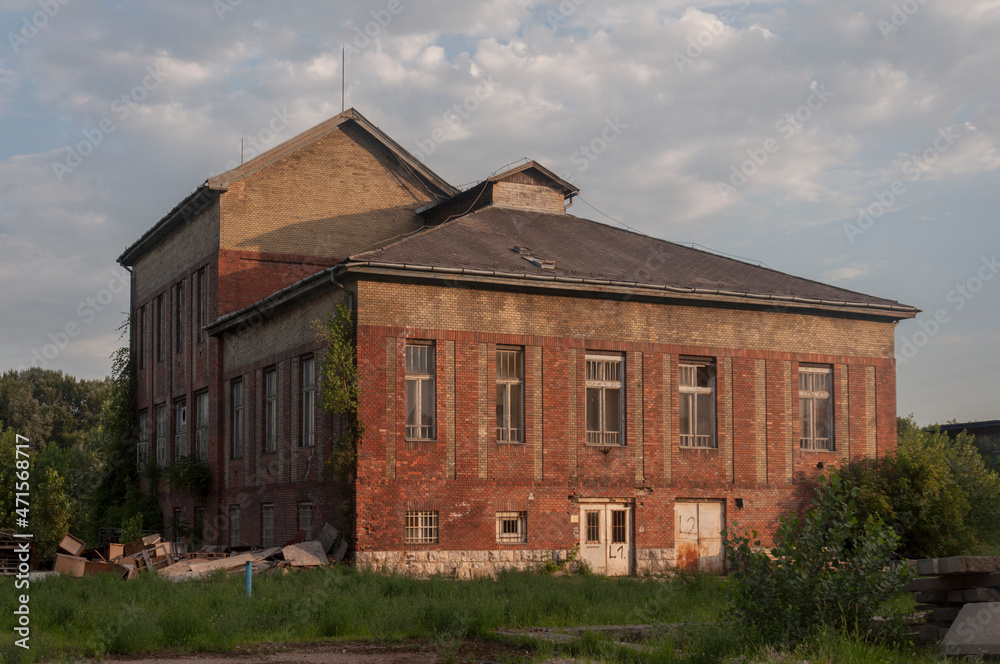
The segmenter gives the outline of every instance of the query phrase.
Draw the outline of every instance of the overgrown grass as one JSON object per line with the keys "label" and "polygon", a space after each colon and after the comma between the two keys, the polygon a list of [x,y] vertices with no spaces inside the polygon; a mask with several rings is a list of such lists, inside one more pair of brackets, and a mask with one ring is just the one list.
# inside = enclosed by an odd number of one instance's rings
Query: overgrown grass
{"label": "overgrown grass", "polygon": [[[561,653],[610,663],[683,662],[694,664],[729,661],[792,663],[884,662],[906,664],[939,662],[933,649],[916,646],[899,636],[851,637],[824,631],[790,651],[776,651],[744,643],[725,617],[727,578],[684,574],[668,581],[582,576],[557,577],[528,573],[504,573],[497,579],[462,581],[439,578],[424,580],[354,571],[347,567],[255,576],[252,598],[245,597],[242,576],[220,574],[204,580],[176,584],[150,574],[126,583],[104,575],[79,579],[59,577],[33,583],[29,591],[32,638],[29,652],[12,646],[9,638],[0,645],[0,662],[10,663],[161,651],[232,651],[237,645],[325,640],[391,641],[414,638],[429,641],[447,660],[466,638],[488,639],[497,628],[666,623],[686,623],[644,644],[644,651],[625,647],[597,633],[587,632],[567,645],[514,639],[534,648],[536,660]],[[0,581],[0,630],[11,635],[16,594],[12,578]],[[882,615],[912,613],[912,594],[902,594],[881,608]]]}
{"label": "overgrown grass", "polygon": [[[242,576],[219,574],[204,580],[176,583],[148,574],[126,583],[107,576],[81,578],[50,578],[30,585],[31,651],[25,651],[5,641],[0,652],[5,662],[32,661],[61,656],[119,654],[158,651],[228,651],[241,644],[329,639],[391,640],[417,638],[443,641],[486,636],[497,628],[561,626],[716,620],[724,606],[723,578],[696,576],[663,581],[587,576],[554,577],[529,573],[502,573],[499,578],[462,581],[440,578],[424,580],[354,571],[349,568],[329,568],[255,577],[252,598],[245,597]],[[12,635],[16,595],[11,578],[0,583],[0,630]]]}

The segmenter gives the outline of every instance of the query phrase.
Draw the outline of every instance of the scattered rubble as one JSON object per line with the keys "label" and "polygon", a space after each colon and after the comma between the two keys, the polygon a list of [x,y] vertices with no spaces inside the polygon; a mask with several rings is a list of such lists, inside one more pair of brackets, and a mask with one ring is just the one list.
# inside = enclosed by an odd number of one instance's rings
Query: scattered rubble
{"label": "scattered rubble", "polygon": [[320,534],[320,539],[289,543],[285,546],[265,549],[230,551],[225,547],[209,545],[194,551],[187,551],[187,545],[163,541],[160,535],[154,534],[126,543],[112,543],[87,551],[85,542],[68,533],[61,542],[54,563],[54,570],[62,574],[78,577],[107,573],[114,574],[123,579],[133,579],[141,573],[154,572],[175,581],[199,578],[220,570],[243,574],[247,562],[251,563],[254,574],[277,568],[312,568],[340,563],[347,551],[347,543],[335,528],[326,523]]}

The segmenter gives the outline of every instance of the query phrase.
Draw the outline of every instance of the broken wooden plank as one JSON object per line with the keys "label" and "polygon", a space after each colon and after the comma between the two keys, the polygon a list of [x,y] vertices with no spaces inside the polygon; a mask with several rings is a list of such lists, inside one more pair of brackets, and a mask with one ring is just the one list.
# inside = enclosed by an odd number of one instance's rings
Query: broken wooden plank
{"label": "broken wooden plank", "polygon": [[158,574],[168,576],[173,574],[184,573],[192,571],[191,565],[184,561],[180,561],[156,570]]}

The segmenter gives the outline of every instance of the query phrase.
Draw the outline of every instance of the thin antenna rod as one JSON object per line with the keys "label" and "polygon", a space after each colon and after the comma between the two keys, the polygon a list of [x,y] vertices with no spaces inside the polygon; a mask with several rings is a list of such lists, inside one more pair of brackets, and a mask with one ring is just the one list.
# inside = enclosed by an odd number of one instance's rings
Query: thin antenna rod
{"label": "thin antenna rod", "polygon": [[344,112],[346,103],[346,47],[342,47],[342,112]]}
{"label": "thin antenna rod", "polygon": [[244,137],[242,133],[241,134],[241,166],[244,162]]}

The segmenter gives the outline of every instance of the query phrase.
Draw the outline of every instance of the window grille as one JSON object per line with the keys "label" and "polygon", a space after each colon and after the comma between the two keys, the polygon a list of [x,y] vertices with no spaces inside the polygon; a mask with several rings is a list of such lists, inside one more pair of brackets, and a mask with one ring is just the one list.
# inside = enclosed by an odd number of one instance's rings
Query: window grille
{"label": "window grille", "polygon": [[435,352],[434,345],[406,345],[406,410],[405,435],[407,439],[418,440],[434,440],[436,436]]}
{"label": "window grille", "polygon": [[717,444],[715,432],[715,364],[710,362],[701,363],[682,363],[679,368],[680,372],[679,388],[680,408],[680,446],[690,448],[715,448]]}
{"label": "window grille", "polygon": [[588,356],[586,362],[586,444],[605,446],[624,445],[624,438],[622,434],[623,392],[622,387],[623,362],[621,356]]}
{"label": "window grille", "polygon": [[496,441],[506,443],[514,443],[523,442],[523,350],[498,349],[496,355]]}
{"label": "window grille", "polygon": [[832,430],[832,373],[830,368],[808,367],[800,367],[799,372],[800,447],[804,450],[834,450]]}
{"label": "window grille", "polygon": [[523,543],[527,541],[526,528],[527,512],[496,512],[496,541],[499,543]]}
{"label": "window grille", "polygon": [[586,541],[589,543],[598,543],[600,540],[600,511],[586,511]]}
{"label": "window grille", "polygon": [[438,511],[406,511],[405,543],[438,543]]}
{"label": "window grille", "polygon": [[187,456],[186,435],[187,416],[186,401],[180,400],[175,403],[175,424],[174,443],[175,447],[174,452],[175,458],[175,462]]}

